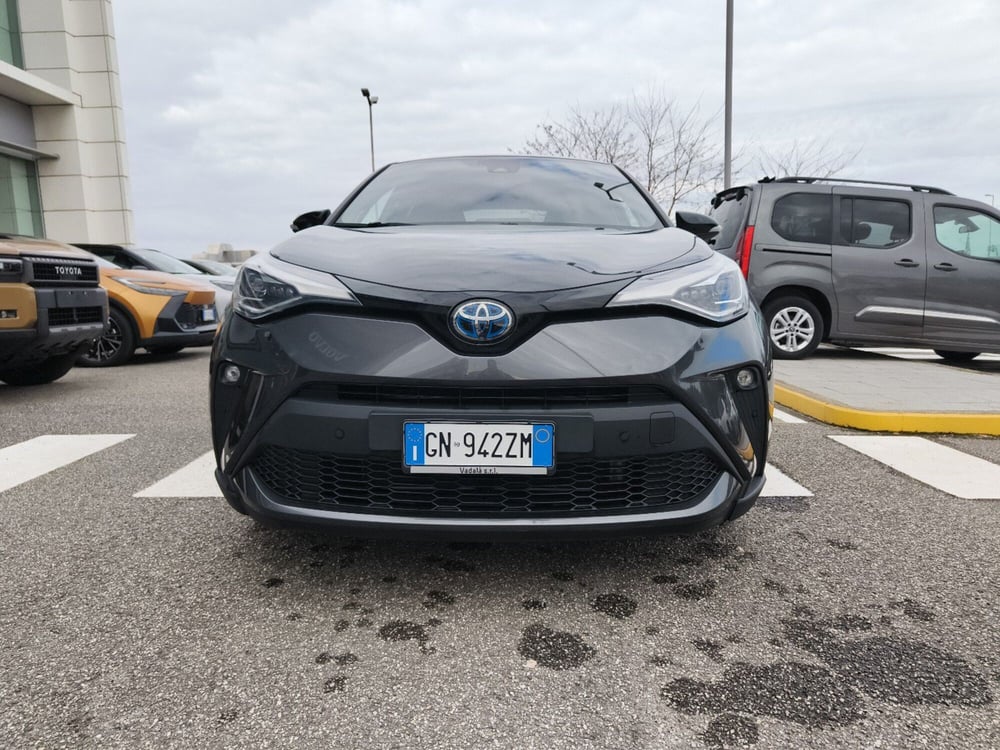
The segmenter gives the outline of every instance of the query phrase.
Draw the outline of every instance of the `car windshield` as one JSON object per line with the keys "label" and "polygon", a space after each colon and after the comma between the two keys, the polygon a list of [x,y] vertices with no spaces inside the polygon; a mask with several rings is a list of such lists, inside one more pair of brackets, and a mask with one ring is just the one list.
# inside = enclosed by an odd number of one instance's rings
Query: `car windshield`
{"label": "car windshield", "polygon": [[433,159],[390,165],[359,192],[339,215],[335,225],[352,227],[387,225],[482,224],[579,226],[634,230],[649,230],[665,226],[648,201],[627,176],[611,165],[565,159],[502,156],[498,157]]}
{"label": "car windshield", "polygon": [[232,266],[219,262],[207,260],[197,260],[199,269],[215,275],[228,276],[235,276],[239,270]]}
{"label": "car windshield", "polygon": [[152,269],[175,274],[203,274],[204,272],[186,263],[179,259],[157,250],[142,248],[134,248],[129,251],[142,260],[144,265]]}
{"label": "car windshield", "polygon": [[119,269],[123,268],[120,265],[116,264],[111,261],[96,255],[92,255],[93,259],[96,261],[98,266],[103,268],[110,269]]}

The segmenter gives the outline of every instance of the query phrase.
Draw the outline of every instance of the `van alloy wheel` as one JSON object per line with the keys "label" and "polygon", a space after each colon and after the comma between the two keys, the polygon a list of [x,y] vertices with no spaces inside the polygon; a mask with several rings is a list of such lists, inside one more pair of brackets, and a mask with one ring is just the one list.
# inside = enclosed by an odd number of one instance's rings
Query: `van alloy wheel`
{"label": "van alloy wheel", "polygon": [[810,355],[818,346],[822,337],[822,320],[816,307],[805,298],[783,298],[767,304],[765,308],[769,334],[774,356],[779,359],[799,359]]}

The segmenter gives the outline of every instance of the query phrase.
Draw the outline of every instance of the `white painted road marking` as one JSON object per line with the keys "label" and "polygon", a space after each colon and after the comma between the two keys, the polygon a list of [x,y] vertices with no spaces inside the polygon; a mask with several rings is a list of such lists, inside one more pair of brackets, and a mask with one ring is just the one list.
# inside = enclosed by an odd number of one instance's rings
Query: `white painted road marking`
{"label": "white painted road marking", "polygon": [[765,485],[760,497],[811,497],[813,493],[787,476],[776,467],[769,463],[765,466]]}
{"label": "white painted road marking", "polygon": [[198,498],[223,497],[214,476],[216,465],[214,451],[209,451],[190,463],[149,487],[135,494],[134,497],[183,497]]}
{"label": "white painted road marking", "polygon": [[760,497],[812,497],[812,493],[800,484],[783,472],[778,467],[768,463],[764,468],[764,491],[760,493]]}
{"label": "white painted road marking", "polygon": [[131,438],[135,434],[99,434],[97,435],[43,435],[0,450],[0,493]]}
{"label": "white painted road marking", "polygon": [[804,424],[805,420],[775,408],[773,414],[775,419],[782,422],[792,424]]}
{"label": "white painted road marking", "polygon": [[[959,498],[968,499],[1000,499],[1000,466],[922,437],[902,436],[832,435],[831,439],[923,483]],[[94,435],[44,435],[0,450],[0,493],[134,437],[133,434],[98,434]],[[151,486],[135,494],[139,498],[222,498],[214,477],[215,459],[213,452],[209,451]],[[810,497],[814,494],[770,463],[765,466],[766,483],[761,497]]]}
{"label": "white painted road marking", "polygon": [[832,435],[831,439],[926,484],[956,497],[966,499],[1000,499],[1000,466],[921,437],[896,436]]}
{"label": "white painted road marking", "polygon": [[[856,349],[863,352],[879,354],[902,359],[931,361],[940,363],[945,361],[930,349],[919,349],[884,347],[857,347]],[[993,353],[985,353],[979,355],[974,361],[980,362],[989,361],[1000,361],[1000,355]]]}

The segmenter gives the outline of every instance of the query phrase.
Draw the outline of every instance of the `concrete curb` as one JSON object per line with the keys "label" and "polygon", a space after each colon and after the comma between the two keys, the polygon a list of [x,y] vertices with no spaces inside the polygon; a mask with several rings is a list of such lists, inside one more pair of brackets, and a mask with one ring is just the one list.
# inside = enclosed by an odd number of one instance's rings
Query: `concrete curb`
{"label": "concrete curb", "polygon": [[883,432],[970,434],[1000,436],[1000,414],[883,412],[862,410],[823,401],[809,394],[775,383],[774,390],[775,401],[779,404],[826,423],[860,430]]}

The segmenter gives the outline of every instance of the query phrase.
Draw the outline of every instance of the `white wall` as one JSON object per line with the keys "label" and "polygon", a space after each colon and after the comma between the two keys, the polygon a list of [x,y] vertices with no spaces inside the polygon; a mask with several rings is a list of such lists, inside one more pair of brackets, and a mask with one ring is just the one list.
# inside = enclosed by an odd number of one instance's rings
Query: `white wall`
{"label": "white wall", "polygon": [[111,0],[18,0],[25,70],[71,93],[75,105],[47,104],[32,106],[38,150],[56,155],[60,158],[38,161],[40,188],[46,234],[52,239],[129,244],[133,241],[124,122],[113,25]]}

